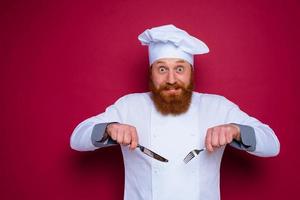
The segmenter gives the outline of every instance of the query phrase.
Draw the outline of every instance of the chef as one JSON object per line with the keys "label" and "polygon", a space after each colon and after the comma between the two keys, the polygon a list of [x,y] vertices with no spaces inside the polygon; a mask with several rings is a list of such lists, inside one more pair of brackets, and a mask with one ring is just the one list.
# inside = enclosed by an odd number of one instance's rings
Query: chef
{"label": "chef", "polygon": [[[150,92],[130,94],[122,97],[106,109],[105,112],[81,122],[75,129],[72,135],[70,144],[73,149],[80,151],[91,151],[103,147],[120,144],[124,160],[125,172],[125,187],[124,200],[197,200],[201,199],[208,200],[220,200],[220,166],[222,155],[227,144],[236,148],[257,156],[266,157],[275,156],[279,153],[280,145],[276,136],[270,127],[240,110],[239,107],[224,97],[217,95],[199,93],[193,91],[194,55],[208,53],[209,50],[205,43],[173,25],[165,25],[146,30],[137,37],[142,44],[148,46],[149,54],[149,71],[150,77],[149,86]],[[139,145],[145,147],[167,159],[169,162],[163,162],[146,155],[139,149]],[[187,154],[195,149],[205,149],[187,163],[183,161]]]}

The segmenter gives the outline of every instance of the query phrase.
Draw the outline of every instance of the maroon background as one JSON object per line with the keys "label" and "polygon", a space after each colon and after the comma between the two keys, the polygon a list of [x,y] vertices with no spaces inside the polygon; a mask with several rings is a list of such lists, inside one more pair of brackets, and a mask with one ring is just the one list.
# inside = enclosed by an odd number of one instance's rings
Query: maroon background
{"label": "maroon background", "polygon": [[281,151],[278,157],[265,159],[256,157],[228,148],[222,164],[221,189],[223,200],[284,199],[296,199],[299,193],[299,142],[300,137],[297,124],[299,124],[299,62],[300,43],[299,34],[300,5],[298,0],[263,1],[259,0],[245,1],[234,0],[204,1],[196,0],[177,2],[173,0],[128,1],[93,1],[1,1],[0,10],[1,29],[0,72],[1,93],[0,192],[0,199],[123,199],[123,165],[119,147],[106,148],[93,152],[82,153],[71,150],[69,146],[69,138],[75,126],[84,119],[101,112],[118,98],[125,94],[133,92],[142,92],[147,90],[147,48],[138,44],[137,35],[147,28],[172,23],[205,41],[212,52],[196,58],[196,91],[221,94],[238,104],[245,111],[271,126],[275,131],[281,142]]}

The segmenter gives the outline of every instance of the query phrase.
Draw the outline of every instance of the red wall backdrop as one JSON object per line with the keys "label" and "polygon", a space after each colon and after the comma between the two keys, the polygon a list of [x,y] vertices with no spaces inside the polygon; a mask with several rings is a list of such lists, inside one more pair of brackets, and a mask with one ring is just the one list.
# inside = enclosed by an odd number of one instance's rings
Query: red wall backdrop
{"label": "red wall backdrop", "polygon": [[139,44],[136,36],[147,28],[172,23],[205,41],[211,50],[209,54],[196,58],[196,91],[221,94],[238,104],[245,111],[271,126],[277,134],[281,143],[281,151],[279,156],[274,158],[258,158],[239,151],[227,148],[221,168],[221,192],[223,200],[284,199],[296,199],[299,193],[299,118],[299,72],[300,32],[299,28],[300,4],[298,0],[242,1],[238,0],[216,1],[193,0],[177,2],[169,0],[136,1],[132,0],[90,1],[11,1],[1,1],[0,8],[1,33],[0,46],[1,119],[0,146],[0,199],[79,199],[104,199],[115,200],[122,199],[124,174],[121,154],[118,146],[85,153],[72,151],[69,146],[69,138],[75,126],[86,118],[104,111],[104,109],[122,95],[133,92],[142,92],[147,90],[147,49]]}

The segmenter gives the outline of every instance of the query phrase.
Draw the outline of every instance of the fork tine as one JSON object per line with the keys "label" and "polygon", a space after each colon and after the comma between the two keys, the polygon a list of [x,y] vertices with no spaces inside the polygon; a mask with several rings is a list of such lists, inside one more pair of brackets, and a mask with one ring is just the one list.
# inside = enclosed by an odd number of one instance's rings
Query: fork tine
{"label": "fork tine", "polygon": [[196,156],[194,154],[192,150],[191,152],[189,152],[187,156],[184,158],[184,162],[187,163],[193,158]]}
{"label": "fork tine", "polygon": [[191,160],[202,151],[203,151],[206,149],[204,148],[202,149],[198,150],[200,149],[195,149],[188,153],[186,157],[184,159],[185,164],[186,164]]}
{"label": "fork tine", "polygon": [[184,159],[184,163],[188,163],[188,162],[190,159],[190,155],[187,155]]}

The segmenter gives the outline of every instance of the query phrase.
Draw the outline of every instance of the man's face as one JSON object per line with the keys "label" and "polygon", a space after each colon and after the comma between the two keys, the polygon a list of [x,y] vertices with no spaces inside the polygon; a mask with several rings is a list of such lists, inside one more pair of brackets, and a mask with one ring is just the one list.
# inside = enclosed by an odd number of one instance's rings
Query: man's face
{"label": "man's face", "polygon": [[192,74],[192,69],[191,65],[187,62],[181,59],[169,58],[171,59],[160,59],[154,62],[152,65],[150,77],[150,82],[149,86],[153,94],[153,99],[157,109],[163,114],[173,114],[175,115],[183,113],[187,111],[191,100],[192,91],[193,87]]}
{"label": "man's face", "polygon": [[[185,87],[187,87],[191,81],[191,77],[192,69],[190,64],[182,59],[169,58],[167,59],[160,59],[154,62],[151,69],[152,73],[152,80],[154,85],[157,89],[161,87],[163,85],[169,85],[171,86],[175,84],[179,84]],[[172,94],[177,95],[181,93],[182,92],[180,88],[176,89],[171,87],[169,90],[165,90],[163,91],[166,95],[170,95]]]}

